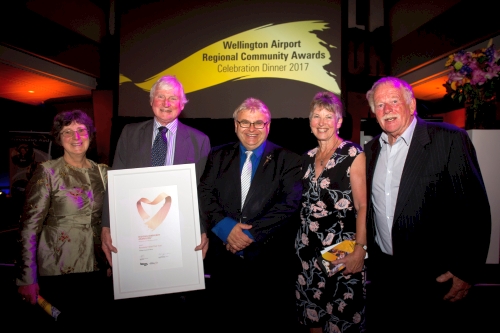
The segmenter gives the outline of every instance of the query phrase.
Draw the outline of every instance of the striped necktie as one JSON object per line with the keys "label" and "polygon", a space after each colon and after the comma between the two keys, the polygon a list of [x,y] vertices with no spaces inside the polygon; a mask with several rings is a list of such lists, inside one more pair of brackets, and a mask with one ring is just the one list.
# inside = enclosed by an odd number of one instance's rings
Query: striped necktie
{"label": "striped necktie", "polygon": [[247,157],[244,163],[241,174],[241,207],[243,207],[251,182],[252,170],[252,164],[251,159],[252,151],[246,151]]}

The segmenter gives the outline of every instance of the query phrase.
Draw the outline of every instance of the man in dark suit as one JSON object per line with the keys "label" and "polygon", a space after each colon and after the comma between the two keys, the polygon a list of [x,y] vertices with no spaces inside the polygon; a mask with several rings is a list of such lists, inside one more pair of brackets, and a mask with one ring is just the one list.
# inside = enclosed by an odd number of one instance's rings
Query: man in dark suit
{"label": "man in dark suit", "polygon": [[[162,127],[167,127],[164,136],[166,143],[166,153],[160,165],[173,165],[195,163],[197,181],[203,172],[211,146],[208,136],[197,130],[181,123],[178,118],[185,105],[188,101],[185,95],[182,84],[173,76],[163,76],[152,87],[150,91],[150,102],[154,115],[153,119],[138,123],[129,124],[124,127],[120,136],[115,153],[112,169],[115,170],[133,168],[152,167],[152,149],[154,141]],[[118,252],[112,244],[110,229],[108,196],[106,195],[103,209],[102,222],[102,247],[110,264],[112,264],[111,252]],[[201,228],[202,240],[195,250],[202,250],[204,258],[208,247],[208,240],[202,224]]]}
{"label": "man in dark suit", "polygon": [[242,103],[233,114],[235,131],[240,143],[233,143],[214,148],[210,154],[205,171],[198,186],[201,221],[207,225],[210,237],[210,247],[207,257],[211,275],[210,283],[207,289],[211,290],[215,304],[207,307],[212,310],[211,317],[219,330],[231,332],[270,331],[274,327],[286,331],[286,327],[294,323],[293,275],[288,274],[293,251],[294,235],[289,231],[294,230],[292,217],[297,211],[301,196],[301,171],[300,156],[267,141],[271,123],[271,115],[266,105],[257,99],[249,98]]}
{"label": "man in dark suit", "polygon": [[[150,102],[154,115],[153,119],[138,123],[128,124],[123,129],[118,142],[112,166],[113,170],[156,166],[195,163],[197,182],[202,174],[211,148],[209,138],[203,133],[180,122],[178,118],[187,101],[182,85],[174,76],[163,76],[152,87],[150,93]],[[158,317],[168,313],[170,320],[176,319],[178,323],[188,320],[190,313],[198,308],[203,299],[203,295],[194,291],[189,293],[160,295],[152,297],[134,298],[122,300],[109,310],[116,318],[122,322],[133,324],[143,322],[145,318]],[[111,242],[108,198],[106,194],[103,208],[101,241],[108,261],[112,265],[111,252],[118,252]],[[204,259],[208,246],[208,239],[203,225],[201,225],[201,242],[194,250],[201,250]]]}
{"label": "man in dark suit", "polygon": [[397,78],[387,77],[376,82],[367,94],[369,104],[383,132],[365,146],[369,200],[367,220],[368,254],[367,272],[370,283],[367,295],[367,324],[370,332],[456,332],[465,327],[461,313],[467,303],[464,299],[486,260],[491,232],[491,220],[489,203],[474,148],[466,132],[450,124],[426,122],[416,116],[416,102],[411,87],[405,82]]}

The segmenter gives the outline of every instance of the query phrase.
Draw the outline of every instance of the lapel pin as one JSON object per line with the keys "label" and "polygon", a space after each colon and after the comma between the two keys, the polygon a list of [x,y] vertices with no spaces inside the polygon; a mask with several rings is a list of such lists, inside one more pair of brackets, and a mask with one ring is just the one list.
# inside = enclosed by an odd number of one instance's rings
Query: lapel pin
{"label": "lapel pin", "polygon": [[267,156],[265,162],[264,163],[264,167],[267,163],[268,165],[268,162],[272,159],[272,155],[271,154]]}

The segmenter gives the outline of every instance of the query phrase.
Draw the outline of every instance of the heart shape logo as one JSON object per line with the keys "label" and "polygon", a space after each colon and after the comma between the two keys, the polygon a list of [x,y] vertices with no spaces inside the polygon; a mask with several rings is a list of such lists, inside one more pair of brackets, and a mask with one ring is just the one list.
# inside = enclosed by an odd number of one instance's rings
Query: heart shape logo
{"label": "heart shape logo", "polygon": [[[171,205],[171,197],[166,194],[162,192],[152,201],[146,198],[142,198],[138,200],[137,205],[137,209],[139,214],[148,228],[151,230],[155,230],[162,223],[166,217],[170,209]],[[164,202],[162,207],[158,211],[151,219],[142,206],[142,202],[143,203],[151,205],[155,205]]]}

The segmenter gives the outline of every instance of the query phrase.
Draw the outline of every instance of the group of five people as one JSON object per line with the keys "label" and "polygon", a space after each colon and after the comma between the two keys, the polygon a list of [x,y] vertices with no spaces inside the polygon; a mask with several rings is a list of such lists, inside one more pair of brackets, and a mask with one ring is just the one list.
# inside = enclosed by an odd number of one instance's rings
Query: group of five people
{"label": "group of five people", "polygon": [[[196,248],[210,265],[210,304],[198,303],[195,310],[208,313],[207,324],[223,332],[256,332],[291,331],[301,326],[312,332],[377,332],[439,331],[451,322],[456,314],[453,303],[465,297],[487,255],[491,224],[489,204],[474,148],[466,132],[450,124],[425,122],[417,116],[416,101],[410,86],[400,79],[390,77],[379,79],[367,94],[368,103],[383,132],[363,147],[338,136],[345,112],[339,97],[327,91],[314,95],[309,112],[310,129],[319,144],[301,156],[267,140],[271,125],[271,113],[263,101],[247,98],[233,113],[234,127],[238,142],[211,148],[209,138],[203,133],[180,122],[178,118],[187,101],[181,84],[173,75],[159,78],[151,90],[150,102],[155,118],[144,122],[125,125],[118,142],[112,170],[155,166],[152,155],[157,137],[163,137],[166,143],[161,165],[195,163],[198,184],[201,242]],[[91,284],[84,281],[111,273],[97,260],[103,252],[111,266],[111,252],[117,252],[110,235],[108,197],[106,191],[106,167],[86,159],[86,152],[95,132],[90,118],[82,111],[66,111],[56,116],[52,133],[65,152],[58,160],[41,163],[28,185],[21,231],[22,256],[18,281],[20,295],[29,303],[35,303],[39,292],[49,295],[74,318],[88,305],[90,291],[78,292],[80,302],[75,302],[75,295],[64,290]],[[345,267],[339,273],[329,274],[322,269],[321,250],[346,240],[354,243],[353,252],[332,263]],[[462,248],[472,237],[477,245],[473,252]],[[372,297],[371,307],[366,306],[367,278],[370,282],[368,297]],[[135,314],[147,302],[134,307]]]}

